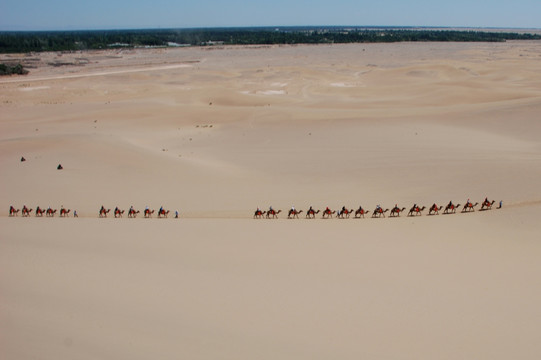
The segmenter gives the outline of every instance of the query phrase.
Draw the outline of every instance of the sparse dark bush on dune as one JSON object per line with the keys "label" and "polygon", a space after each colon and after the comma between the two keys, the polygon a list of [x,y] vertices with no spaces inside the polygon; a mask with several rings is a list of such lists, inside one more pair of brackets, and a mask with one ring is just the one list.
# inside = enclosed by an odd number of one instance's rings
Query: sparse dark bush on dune
{"label": "sparse dark bush on dune", "polygon": [[26,69],[25,70],[21,64],[14,65],[2,64],[4,63],[0,64],[0,76],[7,75],[24,75],[28,73]]}

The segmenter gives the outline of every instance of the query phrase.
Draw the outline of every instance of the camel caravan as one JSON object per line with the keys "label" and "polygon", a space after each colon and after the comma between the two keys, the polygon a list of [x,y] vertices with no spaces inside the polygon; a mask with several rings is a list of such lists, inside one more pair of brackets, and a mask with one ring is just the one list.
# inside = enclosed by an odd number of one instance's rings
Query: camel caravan
{"label": "camel caravan", "polygon": [[[37,206],[34,213],[36,217],[43,217],[44,215],[47,217],[55,217],[56,214],[59,213],[59,217],[68,217],[72,209],[65,209],[62,205],[60,210],[49,207],[47,209]],[[10,205],[9,215],[10,217],[17,216],[20,211],[23,217],[30,217],[34,209],[30,208],[25,205],[24,204],[22,210],[14,207]],[[77,212],[74,210],[73,215],[74,217],[78,217]]]}
{"label": "camel caravan", "polygon": [[[159,208],[157,215],[158,218],[167,218],[171,210],[166,210],[162,207]],[[132,205],[128,210],[128,218],[136,218],[140,212],[140,210],[135,210]],[[143,218],[151,218],[155,212],[154,208],[152,210],[147,206],[143,212]],[[126,211],[116,206],[113,213],[115,218],[122,218],[125,212]],[[111,209],[106,209],[103,205],[100,209],[98,217],[102,218],[106,218]],[[179,217],[178,211],[175,211],[175,218]]]}
{"label": "camel caravan", "polygon": [[[335,219],[347,219],[354,214],[353,218],[363,218],[371,212],[360,206],[357,210],[349,209],[344,206],[339,210],[332,210],[328,207],[323,210],[316,210],[311,206],[306,212],[305,219],[315,219],[317,214],[322,213],[321,219],[337,218]],[[385,209],[378,204],[372,212],[371,218],[385,218],[389,211],[389,217],[398,217],[405,212],[406,207],[399,207],[397,203],[392,209],[387,208]],[[442,215],[455,214],[458,208],[460,209],[461,204],[455,204],[451,201],[445,206],[439,206],[435,203],[428,208],[428,216],[435,216],[440,215],[440,211],[443,209]],[[278,219],[278,214],[283,210],[275,210],[271,207],[266,211],[262,210],[258,207],[253,216],[254,219]],[[407,216],[410,217],[422,216],[423,211],[428,207],[415,204],[409,209]],[[479,203],[473,203],[468,199],[462,208],[461,213],[474,212]],[[491,210],[495,200],[489,201],[487,197],[481,204],[479,211]],[[287,219],[298,219],[303,210],[298,210],[293,207],[288,212]],[[499,202],[498,210],[502,207],[502,201]]]}
{"label": "camel caravan", "polygon": [[[396,203],[393,208],[383,208],[379,205],[372,211],[365,209],[360,205],[358,209],[348,208],[345,206],[338,210],[333,210],[327,206],[324,210],[315,209],[311,206],[306,211],[302,210],[298,210],[293,206],[288,212],[287,219],[299,219],[299,215],[304,214],[306,219],[315,219],[321,212],[321,219],[328,219],[332,218],[341,219],[347,219],[351,218],[360,219],[371,213],[371,218],[385,218],[387,213],[391,217],[398,217],[406,211],[407,207],[400,207]],[[67,209],[62,206],[59,210],[50,207],[44,208],[37,206],[35,210],[24,205],[22,209],[18,209],[13,206],[9,207],[9,217],[17,217],[20,212],[22,217],[30,217],[33,212],[35,217],[55,217],[57,213],[62,217],[70,217],[70,213],[74,217],[79,217],[76,210]],[[472,203],[469,198],[462,207],[461,204],[455,204],[451,201],[446,205],[439,206],[435,203],[428,208],[428,216],[435,216],[440,215],[440,211],[443,215],[456,214],[457,210],[461,209],[461,213],[475,212],[476,207],[480,206],[478,202]],[[271,207],[267,210],[262,210],[258,207],[254,213],[253,219],[278,219],[282,210],[276,210]],[[408,211],[407,216],[410,217],[422,216],[427,207],[414,204]],[[486,197],[481,203],[481,207],[477,211],[484,211],[491,210],[496,200],[489,201]],[[101,206],[97,216],[100,218],[107,218],[112,209]],[[157,210],[156,218],[168,218],[170,211],[163,208],[163,206]],[[127,218],[136,218],[141,212],[140,210],[135,210],[132,205],[127,212]],[[152,218],[156,211],[147,207],[142,211],[143,218]],[[113,213],[114,218],[123,218],[126,210],[115,207]],[[179,211],[174,211],[174,218],[179,218]],[[500,200],[498,210],[503,206]]]}
{"label": "camel caravan", "polygon": [[[24,205],[22,209],[18,209],[11,205],[9,209],[9,217],[17,217],[21,213],[22,217],[30,217],[33,211],[36,217],[55,217],[58,212],[58,217],[70,217],[70,213],[74,217],[78,217],[77,210],[66,209],[62,205],[60,209],[55,209],[50,207],[44,208],[37,206],[35,210]],[[98,218],[107,218],[112,209],[101,206],[98,212]],[[113,212],[114,218],[123,218],[126,211],[116,206]],[[166,218],[169,216],[170,210],[166,210],[161,206],[156,217],[161,218]],[[140,212],[139,210],[135,210],[132,205],[128,211],[128,218],[136,218]],[[152,218],[152,216],[155,212],[155,210],[151,210],[147,207],[143,213],[145,218]],[[174,215],[175,219],[179,217],[179,212],[175,210]]]}

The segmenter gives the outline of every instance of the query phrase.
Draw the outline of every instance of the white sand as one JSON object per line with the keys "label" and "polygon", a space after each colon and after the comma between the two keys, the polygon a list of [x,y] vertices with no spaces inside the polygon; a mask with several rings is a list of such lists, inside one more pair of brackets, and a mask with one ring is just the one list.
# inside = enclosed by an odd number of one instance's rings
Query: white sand
{"label": "white sand", "polygon": [[[39,67],[26,77],[0,78],[0,208],[4,210],[0,220],[0,359],[288,358],[447,359],[536,359],[541,352],[539,319],[541,234],[539,180],[541,176],[541,42],[509,42],[493,44],[417,43],[310,46],[197,48],[61,54],[62,61],[87,58],[86,66]],[[288,208],[365,208],[439,204],[483,201],[485,196],[504,203],[504,209],[462,214],[390,219],[304,220],[286,220]],[[109,208],[170,209],[169,219],[111,219],[97,219],[101,204]],[[7,217],[9,206],[24,206],[78,210],[79,219]],[[280,220],[252,220],[254,209],[281,208]],[[60,54],[38,54],[42,64],[55,61]],[[171,218],[175,209],[181,212],[181,219]]]}

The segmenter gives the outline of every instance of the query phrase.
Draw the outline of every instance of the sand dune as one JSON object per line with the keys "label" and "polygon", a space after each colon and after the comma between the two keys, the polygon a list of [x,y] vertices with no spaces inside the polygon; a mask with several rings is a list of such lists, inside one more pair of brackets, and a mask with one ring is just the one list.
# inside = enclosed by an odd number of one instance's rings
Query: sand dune
{"label": "sand dune", "polygon": [[[426,43],[159,49],[40,55],[39,67],[23,78],[0,78],[0,210],[0,333],[0,357],[11,359],[50,358],[60,359],[213,358],[317,358],[422,359],[445,358],[536,359],[539,355],[537,309],[541,291],[534,281],[539,275],[541,196],[538,189],[541,176],[541,79],[539,42],[511,42],[494,44]],[[375,219],[286,219],[288,208],[365,208],[439,204],[477,202],[487,197],[504,203],[503,209],[463,214]],[[181,219],[97,218],[101,206],[110,207],[180,211]],[[8,217],[9,206],[69,208],[78,212],[79,218]],[[282,209],[279,220],[251,219],[256,207],[268,208]],[[60,60],[73,66],[46,66]]]}

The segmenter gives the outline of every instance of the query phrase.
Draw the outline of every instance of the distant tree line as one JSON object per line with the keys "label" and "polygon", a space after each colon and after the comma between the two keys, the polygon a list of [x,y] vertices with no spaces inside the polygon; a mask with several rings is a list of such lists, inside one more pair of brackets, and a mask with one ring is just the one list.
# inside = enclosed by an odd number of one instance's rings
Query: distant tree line
{"label": "distant tree line", "polygon": [[123,30],[71,31],[13,32],[0,32],[0,53],[19,53],[49,51],[66,51],[100,49],[120,47],[150,47],[169,46],[173,43],[194,46],[202,46],[217,43],[227,45],[288,44],[362,43],[418,41],[489,42],[500,42],[508,40],[524,40],[541,39],[539,34],[486,31],[446,30],[388,28],[301,27],[300,27],[289,28],[214,28],[190,29]]}

